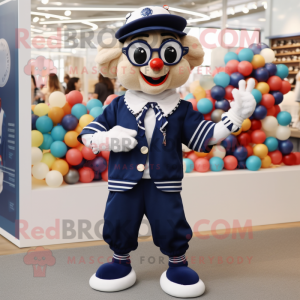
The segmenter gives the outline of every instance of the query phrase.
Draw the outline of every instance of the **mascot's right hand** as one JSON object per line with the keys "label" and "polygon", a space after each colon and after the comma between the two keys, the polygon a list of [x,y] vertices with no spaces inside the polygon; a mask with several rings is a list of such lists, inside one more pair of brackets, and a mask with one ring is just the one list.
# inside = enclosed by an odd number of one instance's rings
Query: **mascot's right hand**
{"label": "mascot's right hand", "polygon": [[91,139],[90,146],[94,154],[98,154],[101,151],[126,152],[127,152],[135,148],[138,143],[135,138],[137,134],[137,130],[128,129],[120,126],[116,126],[107,132],[98,132],[94,134]]}

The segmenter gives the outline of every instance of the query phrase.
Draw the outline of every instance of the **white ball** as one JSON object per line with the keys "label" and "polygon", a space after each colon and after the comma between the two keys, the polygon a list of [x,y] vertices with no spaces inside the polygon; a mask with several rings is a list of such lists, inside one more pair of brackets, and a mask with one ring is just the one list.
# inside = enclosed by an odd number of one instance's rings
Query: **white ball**
{"label": "white ball", "polygon": [[276,118],[273,116],[266,116],[268,117],[264,117],[266,118],[262,120],[262,127],[265,131],[269,131],[269,132],[273,131],[277,129],[278,123],[277,118]]}
{"label": "white ball", "polygon": [[190,149],[189,149],[186,145],[182,144],[182,151],[185,152],[189,152],[192,150]]}
{"label": "white ball", "polygon": [[49,171],[49,167],[45,163],[41,162],[37,162],[32,168],[32,174],[35,178],[40,180],[44,179]]}
{"label": "white ball", "polygon": [[49,172],[48,172],[46,176],[46,182],[49,187],[51,187],[55,188],[60,186],[63,182],[63,178],[62,174],[59,171],[53,170]]}
{"label": "white ball", "polygon": [[63,93],[59,91],[54,91],[56,92],[51,93],[49,97],[49,101],[50,107],[58,107],[62,108],[66,103],[66,97]]}
{"label": "white ball", "polygon": [[186,171],[186,164],[184,160],[183,162],[183,173],[187,172]]}
{"label": "white ball", "polygon": [[273,131],[268,131],[264,130],[264,131],[266,135],[266,137],[276,137],[276,129]]}
{"label": "white ball", "polygon": [[41,150],[40,149],[36,147],[32,147],[31,150],[31,164],[33,165],[39,162],[41,162],[42,158],[43,158],[43,154]]}
{"label": "white ball", "polygon": [[280,140],[286,140],[290,137],[291,133],[290,128],[286,126],[283,126],[279,125],[276,131],[276,138]]}
{"label": "white ball", "polygon": [[226,151],[224,147],[220,145],[214,145],[209,155],[213,157],[220,157],[222,159],[225,157],[226,153]]}
{"label": "white ball", "polygon": [[273,50],[269,48],[267,48],[263,49],[260,53],[264,58],[265,59],[265,63],[272,63],[275,59],[275,54]]}

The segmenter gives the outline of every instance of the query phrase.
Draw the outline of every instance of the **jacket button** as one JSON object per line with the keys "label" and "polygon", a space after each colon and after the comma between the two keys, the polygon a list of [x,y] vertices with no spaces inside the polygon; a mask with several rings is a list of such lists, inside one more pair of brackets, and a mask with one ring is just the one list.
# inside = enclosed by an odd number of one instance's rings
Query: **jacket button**
{"label": "jacket button", "polygon": [[143,154],[147,154],[148,152],[148,147],[144,146],[142,147],[141,148],[141,153]]}
{"label": "jacket button", "polygon": [[144,171],[145,168],[143,164],[139,164],[137,167],[137,170],[141,172]]}

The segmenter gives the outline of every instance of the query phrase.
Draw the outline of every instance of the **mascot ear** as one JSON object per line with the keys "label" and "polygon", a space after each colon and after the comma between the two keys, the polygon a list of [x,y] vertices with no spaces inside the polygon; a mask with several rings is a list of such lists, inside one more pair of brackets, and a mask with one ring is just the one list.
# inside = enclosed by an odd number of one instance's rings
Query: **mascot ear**
{"label": "mascot ear", "polygon": [[102,46],[98,46],[98,52],[95,60],[98,64],[98,69],[101,74],[105,77],[114,78],[117,76],[117,69],[118,61],[122,53],[122,44],[118,41],[115,39],[110,39],[104,41]]}
{"label": "mascot ear", "polygon": [[183,57],[189,62],[191,69],[192,69],[197,66],[199,66],[201,65],[203,61],[204,53],[202,46],[197,38],[187,35],[181,38],[181,42],[184,47],[189,47],[189,53]]}

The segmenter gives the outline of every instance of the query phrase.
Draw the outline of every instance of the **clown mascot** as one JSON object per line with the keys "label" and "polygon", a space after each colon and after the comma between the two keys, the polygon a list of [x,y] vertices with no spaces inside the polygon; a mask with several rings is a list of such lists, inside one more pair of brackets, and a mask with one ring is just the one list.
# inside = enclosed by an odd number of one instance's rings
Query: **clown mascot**
{"label": "clown mascot", "polygon": [[210,121],[205,121],[202,114],[193,110],[191,103],[181,100],[175,89],[181,86],[188,80],[191,69],[202,64],[204,53],[197,38],[185,34],[186,19],[169,13],[168,7],[149,6],[140,8],[126,16],[126,22],[116,33],[116,40],[99,48],[96,60],[99,65],[99,70],[105,77],[116,78],[127,90],[125,95],[115,98],[99,117],[85,127],[79,136],[79,140],[96,154],[103,150],[111,151],[109,160],[108,185],[109,192],[104,218],[103,238],[114,253],[112,262],[101,265],[90,280],[90,285],[93,289],[104,292],[116,292],[133,286],[136,280],[136,274],[131,265],[130,252],[138,248],[137,238],[141,222],[145,214],[151,225],[154,244],[160,248],[161,252],[169,257],[169,268],[161,275],[160,284],[163,291],[172,296],[184,298],[197,297],[204,293],[206,287],[195,271],[189,268],[185,256],[192,233],[191,229],[185,217],[181,196],[183,172],[182,151],[182,143],[197,152],[209,152],[213,146],[240,129],[243,120],[251,116],[257,104],[250,91],[254,88],[254,80],[249,80],[247,88],[245,81],[240,81],[239,88],[233,91],[234,98],[230,110],[222,115],[222,120],[216,124]]}

